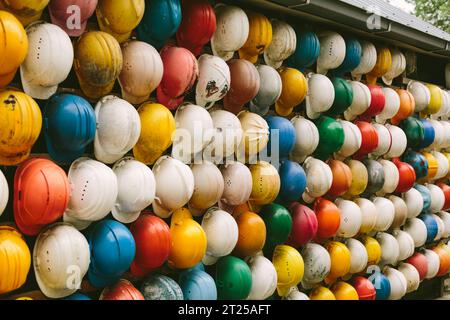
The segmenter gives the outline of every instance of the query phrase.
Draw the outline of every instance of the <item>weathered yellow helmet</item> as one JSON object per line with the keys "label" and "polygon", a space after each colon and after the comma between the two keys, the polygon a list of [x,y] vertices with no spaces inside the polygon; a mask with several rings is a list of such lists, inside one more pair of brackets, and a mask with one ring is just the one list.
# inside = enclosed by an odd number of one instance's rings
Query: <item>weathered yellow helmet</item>
{"label": "weathered yellow helmet", "polygon": [[308,92],[308,83],[303,73],[296,69],[292,68],[280,68],[279,71],[282,81],[282,91],[280,96],[278,100],[275,105],[275,109],[277,113],[282,116],[287,116],[292,113],[293,109],[298,105],[305,99]]}
{"label": "weathered yellow helmet", "polygon": [[0,9],[10,12],[16,16],[19,21],[25,26],[35,21],[39,20],[44,10],[48,4],[50,0],[0,0]]}
{"label": "weathered yellow helmet", "polygon": [[377,78],[381,77],[387,73],[390,69],[392,65],[392,57],[390,49],[386,47],[377,47],[377,61],[374,68],[366,75],[366,77],[368,84],[376,84],[377,80]]}
{"label": "weathered yellow helmet", "polygon": [[290,246],[286,245],[277,245],[274,250],[272,262],[276,270],[278,279],[277,285],[277,289],[278,293],[282,297],[288,293],[289,289],[293,286],[297,286],[303,278],[304,272],[304,262],[302,257],[298,251],[294,248]]}
{"label": "weathered yellow helmet", "polygon": [[263,53],[267,47],[271,44],[272,40],[272,26],[270,20],[262,14],[253,12],[247,12],[247,16],[249,20],[249,32],[247,40],[241,49],[239,49],[239,58],[247,60],[253,63],[256,63],[259,55]]}
{"label": "weathered yellow helmet", "polygon": [[252,192],[250,198],[251,202],[257,205],[264,205],[273,202],[276,198],[280,190],[280,177],[277,170],[269,163],[265,161],[258,161],[257,163],[250,166],[250,171],[252,175],[252,179],[253,183],[252,188]]}
{"label": "weathered yellow helmet", "polygon": [[434,114],[438,113],[442,107],[443,101],[443,93],[441,89],[437,86],[432,84],[426,84],[426,87],[429,89],[430,93],[430,101],[428,105],[425,109],[421,111],[420,115],[425,118],[427,115]]}

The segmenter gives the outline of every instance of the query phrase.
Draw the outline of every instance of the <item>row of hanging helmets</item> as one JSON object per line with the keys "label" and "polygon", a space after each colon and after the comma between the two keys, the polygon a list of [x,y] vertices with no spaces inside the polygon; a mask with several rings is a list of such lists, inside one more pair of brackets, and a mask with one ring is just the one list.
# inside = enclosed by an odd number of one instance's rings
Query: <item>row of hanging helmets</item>
{"label": "row of hanging helmets", "polygon": [[[49,7],[51,22],[34,22],[49,1],[28,1],[27,6],[38,6],[32,11],[21,10],[20,1],[3,6],[26,26],[26,31],[11,13],[0,11],[0,17],[6,26],[2,87],[11,82],[19,66],[24,93],[9,89],[1,92],[1,125],[0,165],[19,165],[15,174],[13,208],[17,228],[1,227],[0,252],[8,257],[0,278],[0,295],[23,286],[32,262],[39,288],[49,298],[87,298],[67,286],[67,267],[76,265],[92,286],[103,289],[101,299],[267,299],[275,293],[286,299],[316,299],[398,299],[417,289],[420,281],[447,274],[450,267],[450,253],[445,241],[450,235],[450,188],[446,183],[449,174],[450,144],[450,94],[437,86],[414,81],[404,89],[391,87],[392,80],[405,72],[406,60],[400,49],[379,46],[331,31],[316,33],[230,5],[217,4],[214,8],[206,1],[51,1]],[[260,160],[248,166],[236,160],[217,167],[223,159],[243,152],[244,162],[270,147],[278,134],[280,165]],[[54,92],[73,68],[84,96]],[[42,130],[51,159],[26,159]],[[67,24],[69,4],[81,6],[81,27],[73,29]],[[0,213],[8,203],[8,182],[0,174]],[[188,166],[192,157],[208,148],[215,158]],[[82,31],[95,8],[100,31]],[[134,276],[145,278],[138,289],[122,277],[129,269]],[[172,278],[155,271],[165,264],[181,273]],[[21,234],[37,237],[32,256]],[[197,140],[175,138],[180,130],[202,137]],[[95,159],[81,157],[93,141]],[[122,91],[121,98],[110,94],[117,79]],[[304,102],[306,113],[302,116],[292,112]],[[71,165],[68,174],[54,162]],[[46,100],[41,110],[33,98]],[[157,102],[147,101],[154,90]],[[134,28],[138,40],[129,40]],[[195,104],[188,101],[193,88]],[[213,54],[204,53],[209,42]],[[380,76],[386,87],[376,85]],[[304,72],[316,66],[316,73]],[[94,110],[88,100],[97,101]],[[354,81],[343,79],[350,73]],[[152,212],[142,212],[152,204]],[[77,37],[73,46],[69,36]],[[172,147],[172,156],[164,155]]]}

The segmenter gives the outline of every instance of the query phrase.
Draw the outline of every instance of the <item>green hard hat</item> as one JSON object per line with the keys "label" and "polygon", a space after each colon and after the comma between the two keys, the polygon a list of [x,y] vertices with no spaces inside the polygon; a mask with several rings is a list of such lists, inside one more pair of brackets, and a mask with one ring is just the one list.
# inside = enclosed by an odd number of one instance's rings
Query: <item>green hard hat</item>
{"label": "green hard hat", "polygon": [[344,79],[339,77],[335,77],[331,79],[333,84],[335,92],[335,98],[332,107],[328,110],[327,114],[336,116],[344,113],[350,106],[353,102],[353,91],[352,86]]}
{"label": "green hard hat", "polygon": [[252,284],[252,276],[250,268],[243,260],[233,256],[226,256],[219,259],[216,265],[215,279],[217,288],[218,298],[220,300],[243,300],[247,298],[251,290]]}
{"label": "green hard hat", "polygon": [[315,151],[314,156],[321,160],[325,160],[329,158],[333,153],[340,150],[344,142],[344,131],[342,126],[339,122],[332,118],[327,116],[322,116],[315,120],[314,122],[318,129],[319,133],[319,142],[318,146]]}
{"label": "green hard hat", "polygon": [[407,138],[407,146],[413,149],[419,149],[422,142],[424,138],[424,128],[422,122],[418,119],[414,117],[409,117],[401,122],[400,121],[399,127],[404,131]]}
{"label": "green hard hat", "polygon": [[292,219],[290,214],[288,210],[283,206],[278,204],[273,203],[263,207],[260,211],[260,214],[263,219],[266,226],[266,241],[263,250],[265,254],[270,256],[274,249],[276,245],[282,244],[286,242],[291,231],[292,227]]}

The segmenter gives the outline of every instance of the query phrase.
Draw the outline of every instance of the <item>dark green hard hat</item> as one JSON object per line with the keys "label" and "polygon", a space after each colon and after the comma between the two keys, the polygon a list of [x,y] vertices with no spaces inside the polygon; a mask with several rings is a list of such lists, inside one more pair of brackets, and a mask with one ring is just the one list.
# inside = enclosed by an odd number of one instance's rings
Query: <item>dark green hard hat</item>
{"label": "dark green hard hat", "polygon": [[413,149],[419,149],[424,139],[424,127],[421,121],[414,117],[409,117],[401,122],[400,121],[399,127],[404,131],[407,138],[407,146]]}
{"label": "dark green hard hat", "polygon": [[353,101],[353,91],[352,86],[344,79],[339,77],[335,77],[331,79],[333,84],[335,92],[335,98],[332,107],[328,110],[327,114],[335,116],[342,114],[349,108]]}
{"label": "dark green hard hat", "polygon": [[250,292],[252,285],[252,275],[249,266],[242,260],[233,256],[226,256],[219,259],[216,265],[215,279],[217,288],[218,298],[220,300],[243,300],[247,298]]}
{"label": "dark green hard hat", "polygon": [[314,122],[318,129],[319,133],[319,143],[317,148],[314,154],[315,157],[321,160],[325,160],[329,158],[333,153],[340,150],[344,142],[344,131],[342,126],[339,122],[332,118],[327,116],[321,116],[316,120]]}
{"label": "dark green hard hat", "polygon": [[292,219],[290,214],[288,210],[283,206],[278,204],[273,203],[263,207],[260,211],[260,214],[263,219],[266,226],[266,241],[263,250],[265,254],[270,255],[275,247],[277,245],[285,243],[287,240],[292,228]]}

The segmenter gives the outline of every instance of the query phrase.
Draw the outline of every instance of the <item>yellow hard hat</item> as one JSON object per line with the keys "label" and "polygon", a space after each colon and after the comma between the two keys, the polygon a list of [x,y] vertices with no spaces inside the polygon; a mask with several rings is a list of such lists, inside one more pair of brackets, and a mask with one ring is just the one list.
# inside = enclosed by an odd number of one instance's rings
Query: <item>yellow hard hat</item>
{"label": "yellow hard hat", "polygon": [[172,145],[172,136],[176,129],[176,126],[174,118],[170,110],[161,104],[148,102],[141,105],[138,110],[141,122],[141,131],[139,140],[133,149],[134,158],[148,165],[153,165],[158,158]]}
{"label": "yellow hard hat", "polygon": [[303,278],[304,272],[304,262],[302,257],[298,251],[294,248],[290,246],[286,245],[279,245],[275,247],[272,261],[277,273],[278,280],[277,285],[277,290],[278,294],[282,297],[287,294],[287,293],[292,286],[297,286]]}
{"label": "yellow hard hat", "polygon": [[31,264],[31,255],[28,247],[21,234],[14,228],[7,226],[0,226],[0,295],[10,292],[19,288],[25,283]]}
{"label": "yellow hard hat", "polygon": [[0,92],[0,141],[3,141],[0,145],[0,165],[17,165],[29,157],[32,147],[38,138],[42,127],[42,115],[38,105],[30,96],[21,92],[8,90]]}
{"label": "yellow hard hat", "polygon": [[182,208],[174,211],[171,220],[170,232],[172,243],[168,262],[170,267],[180,269],[184,269],[193,267],[201,261],[205,255],[207,246],[207,240],[206,235],[200,224],[193,220],[192,215],[189,210],[185,208]]}
{"label": "yellow hard hat", "polygon": [[340,242],[334,241],[330,241],[325,244],[325,248],[326,248],[330,256],[331,261],[331,265],[330,272],[327,277],[326,280],[327,283],[332,283],[338,278],[346,275],[350,271],[351,261],[351,255],[349,250],[346,245]]}
{"label": "yellow hard hat", "polygon": [[252,192],[250,198],[251,202],[257,205],[264,205],[273,202],[276,198],[280,190],[280,177],[276,168],[269,163],[265,161],[258,161],[257,163],[250,166],[250,171],[252,175],[252,179],[253,183],[252,188]]}
{"label": "yellow hard hat", "polygon": [[378,264],[381,258],[381,247],[378,241],[375,239],[369,236],[364,236],[361,240],[361,241],[364,245],[366,249],[368,257],[368,261],[367,265],[374,265]]}
{"label": "yellow hard hat", "polygon": [[387,73],[391,68],[392,64],[392,57],[390,49],[386,47],[378,47],[377,50],[377,61],[373,69],[366,75],[367,83],[370,84],[376,84],[377,80],[377,78],[381,77]]}
{"label": "yellow hard hat", "polygon": [[74,45],[74,69],[78,79],[81,88],[83,92],[88,98],[97,99],[106,95],[112,91],[115,82],[121,72],[123,60],[120,46],[117,40],[108,33],[100,31],[91,31],[83,34]]}
{"label": "yellow hard hat", "polygon": [[429,89],[430,93],[430,101],[428,105],[425,109],[420,112],[420,116],[424,118],[426,118],[427,115],[434,114],[438,113],[442,107],[443,101],[443,93],[441,89],[437,86],[432,84],[426,84],[426,87]]}
{"label": "yellow hard hat", "polygon": [[434,178],[436,176],[438,169],[438,162],[435,156],[429,152],[423,152],[422,154],[425,158],[427,160],[428,166],[428,172],[427,176],[422,179],[421,182],[427,182]]}
{"label": "yellow hard hat", "polygon": [[253,12],[247,12],[247,16],[249,20],[249,32],[248,37],[246,42],[240,50],[239,48],[239,58],[247,60],[253,63],[256,63],[259,55],[263,53],[267,47],[271,44],[272,40],[272,26],[270,21],[268,18],[261,14]]}
{"label": "yellow hard hat", "polygon": [[50,0],[0,0],[0,10],[5,10],[15,15],[21,23],[26,26],[32,22],[39,20],[44,10],[48,4]]}
{"label": "yellow hard hat", "polygon": [[331,287],[331,291],[332,291],[337,301],[338,300],[359,300],[359,296],[355,288],[346,282],[340,281],[336,283]]}
{"label": "yellow hard hat", "polygon": [[32,298],[28,297],[20,297],[16,299],[14,300],[34,300]]}
{"label": "yellow hard hat", "polygon": [[368,182],[368,173],[367,169],[361,161],[355,160],[350,160],[346,162],[346,163],[350,169],[352,174],[352,179],[350,187],[344,196],[348,198],[359,195],[364,192],[367,186]]}
{"label": "yellow hard hat", "polygon": [[28,50],[28,38],[25,30],[17,18],[12,14],[5,11],[0,11],[0,22],[3,27],[0,30],[0,87],[6,87],[13,79],[17,70],[27,56]]}
{"label": "yellow hard hat", "polygon": [[336,298],[332,291],[325,287],[321,286],[320,286],[311,291],[309,297],[312,300],[336,300]]}
{"label": "yellow hard hat", "polygon": [[296,69],[292,68],[286,68],[282,67],[279,71],[282,81],[282,91],[280,96],[275,105],[275,109],[277,113],[282,116],[287,116],[292,113],[293,109],[298,105],[303,102],[308,92],[308,83],[303,73]]}
{"label": "yellow hard hat", "polygon": [[99,0],[96,12],[98,23],[101,30],[112,35],[121,43],[129,39],[131,32],[135,29],[142,19],[145,11],[145,0],[117,0],[113,1],[107,0]]}

